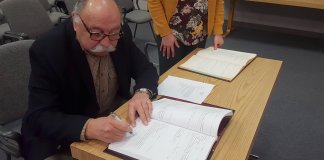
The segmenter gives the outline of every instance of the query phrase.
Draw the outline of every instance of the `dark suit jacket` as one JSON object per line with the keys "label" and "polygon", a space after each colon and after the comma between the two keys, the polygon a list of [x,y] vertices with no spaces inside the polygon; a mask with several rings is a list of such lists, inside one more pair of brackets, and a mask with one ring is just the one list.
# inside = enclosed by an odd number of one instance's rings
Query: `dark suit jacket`
{"label": "dark suit jacket", "polygon": [[[96,98],[95,90],[91,73],[86,57],[75,37],[76,37],[71,20],[70,19],[58,26],[35,41],[30,50],[31,73],[29,85],[29,107],[23,120],[22,132],[23,138],[23,155],[28,159],[34,159],[43,158],[49,155],[56,153],[58,148],[64,148],[68,149],[71,142],[80,140],[80,133],[87,119],[98,116],[99,107]],[[135,45],[132,41],[130,29],[126,24],[123,27],[124,36],[118,42],[116,51],[111,54],[118,78],[119,88],[117,95],[126,98],[130,98],[130,86],[131,78],[134,78],[136,82],[134,89],[143,88],[148,88],[157,94],[157,86],[158,76],[153,65],[149,63],[141,51]]]}

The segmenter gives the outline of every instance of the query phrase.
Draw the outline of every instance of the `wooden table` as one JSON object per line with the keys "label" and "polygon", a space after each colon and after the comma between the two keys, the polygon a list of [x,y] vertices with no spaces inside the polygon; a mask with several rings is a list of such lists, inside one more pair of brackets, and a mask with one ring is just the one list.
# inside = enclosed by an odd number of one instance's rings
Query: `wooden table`
{"label": "wooden table", "polygon": [[[275,4],[292,6],[309,8],[318,9],[324,9],[324,0],[245,0],[247,1],[258,2]],[[234,12],[235,12],[236,0],[230,0],[230,6],[228,11],[228,15],[227,28],[225,33],[224,34],[225,37],[228,36],[233,29]]]}
{"label": "wooden table", "polygon": [[[257,58],[250,64],[231,82],[221,80],[183,70],[176,68],[178,66],[198,51],[196,50],[161,76],[159,81],[160,83],[169,75],[176,76],[208,83],[215,85],[214,89],[204,102],[207,103],[228,108],[235,110],[235,113],[228,125],[216,148],[216,149],[211,159],[224,160],[242,160],[247,159],[254,142],[266,105],[282,64],[282,61],[262,58]],[[118,158],[103,152],[108,145],[99,141],[90,140],[92,141],[80,142],[71,144],[72,156],[77,159],[89,159],[93,160],[106,159],[118,159]],[[127,117],[127,104],[123,104],[116,112],[123,117]]]}

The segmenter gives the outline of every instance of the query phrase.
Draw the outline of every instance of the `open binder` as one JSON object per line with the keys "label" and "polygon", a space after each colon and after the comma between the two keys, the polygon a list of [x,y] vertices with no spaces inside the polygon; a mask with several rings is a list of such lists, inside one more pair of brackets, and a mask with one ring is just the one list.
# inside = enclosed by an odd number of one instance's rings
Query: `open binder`
{"label": "open binder", "polygon": [[228,81],[232,81],[248,64],[256,58],[257,54],[236,51],[218,48],[216,51],[213,47],[208,47],[210,48],[203,49],[199,51],[189,59],[185,62],[179,66],[179,68],[193,72],[213,77],[221,79]]}
{"label": "open binder", "polygon": [[201,105],[169,98],[164,98],[153,102],[153,108],[152,119],[148,126],[143,125],[139,118],[137,119],[136,126],[133,130],[135,135],[130,135],[120,142],[111,143],[104,152],[114,155],[123,159],[173,159],[175,160],[184,158],[197,160],[198,159],[208,159],[212,155],[213,151],[232,116],[235,111],[207,104]]}

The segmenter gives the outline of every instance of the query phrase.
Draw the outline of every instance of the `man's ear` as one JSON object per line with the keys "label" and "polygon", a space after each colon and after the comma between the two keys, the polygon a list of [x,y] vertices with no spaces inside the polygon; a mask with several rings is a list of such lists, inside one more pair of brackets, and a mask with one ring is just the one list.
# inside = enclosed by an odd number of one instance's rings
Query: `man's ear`
{"label": "man's ear", "polygon": [[78,27],[77,24],[80,20],[79,19],[78,15],[77,15],[74,13],[72,13],[71,19],[72,19],[74,31],[76,31]]}
{"label": "man's ear", "polygon": [[77,29],[77,24],[73,19],[73,28],[75,32]]}

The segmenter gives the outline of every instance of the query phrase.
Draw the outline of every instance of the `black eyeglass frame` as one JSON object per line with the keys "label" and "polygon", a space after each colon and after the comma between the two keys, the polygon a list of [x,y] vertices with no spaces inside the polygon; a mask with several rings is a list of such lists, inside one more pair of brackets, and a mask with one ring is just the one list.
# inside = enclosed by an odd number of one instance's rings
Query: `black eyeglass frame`
{"label": "black eyeglass frame", "polygon": [[111,41],[115,41],[118,40],[123,36],[123,32],[121,31],[117,33],[106,34],[102,32],[95,32],[91,31],[87,25],[85,24],[80,15],[76,15],[81,21],[81,22],[90,36],[90,40],[91,39],[95,41],[100,41],[106,37],[109,37],[107,38]]}

